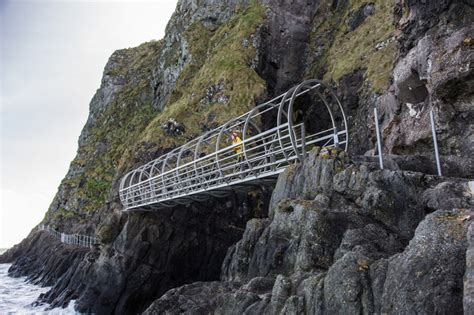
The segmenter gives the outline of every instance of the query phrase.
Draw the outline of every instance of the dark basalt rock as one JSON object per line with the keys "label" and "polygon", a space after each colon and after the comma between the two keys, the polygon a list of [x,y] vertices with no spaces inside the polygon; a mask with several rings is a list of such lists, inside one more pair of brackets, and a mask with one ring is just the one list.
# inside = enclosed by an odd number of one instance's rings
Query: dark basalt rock
{"label": "dark basalt rock", "polygon": [[261,77],[265,78],[268,86],[268,96],[275,96],[282,93],[302,80],[305,69],[305,54],[311,30],[311,24],[318,6],[317,1],[296,0],[291,2],[276,0],[262,0],[261,2],[268,7],[267,14],[267,23],[260,29],[261,43],[259,49],[259,63],[257,67],[257,71]]}
{"label": "dark basalt rock", "polygon": [[429,314],[440,313],[463,314],[462,296],[463,286],[463,277],[466,266],[465,258],[467,246],[466,234],[471,219],[469,210],[455,210],[440,210],[428,215],[418,227],[414,237],[404,252],[389,259],[382,300],[381,313],[425,313]]}
{"label": "dark basalt rock", "polygon": [[424,1],[410,0],[406,2],[410,14],[406,21],[402,21],[402,30],[404,35],[403,46],[403,51],[407,51],[415,45],[418,39],[424,35],[429,30],[437,25],[443,17],[444,14],[451,16],[450,22],[460,25],[468,23],[460,17],[470,17],[460,10],[462,8],[466,9],[466,5],[472,7],[473,3],[469,0],[444,0]]}
{"label": "dark basalt rock", "polygon": [[224,294],[228,292],[232,292],[238,288],[238,284],[234,283],[212,282],[203,283],[199,282],[195,282],[195,283],[183,286],[169,291],[156,303],[143,314],[156,315],[163,314],[166,310],[168,314],[180,314],[184,313],[191,314],[210,314],[218,306],[220,295]]}
{"label": "dark basalt rock", "polygon": [[[434,110],[440,151],[449,161],[461,157],[472,166],[473,147],[470,143],[472,132],[471,123],[473,115],[473,82],[472,50],[469,45],[473,33],[474,7],[469,2],[457,1],[431,1],[427,2],[409,1],[410,14],[399,21],[400,34],[399,41],[408,50],[403,50],[393,69],[394,91],[400,106],[388,111],[390,118],[385,121],[382,128],[385,135],[384,144],[390,153],[402,155],[424,155],[428,152],[433,151],[429,118],[429,111]],[[457,167],[471,173],[472,168]]]}
{"label": "dark basalt rock", "polygon": [[51,290],[39,297],[38,303],[49,303],[53,307],[65,307],[72,299],[77,300],[76,308],[80,311],[100,314],[119,313],[135,313],[143,311],[154,299],[173,287],[196,281],[218,280],[220,267],[228,248],[241,237],[246,222],[252,217],[266,216],[266,209],[269,198],[269,191],[252,189],[247,193],[238,194],[224,200],[216,200],[209,203],[154,212],[129,213],[127,220],[121,215],[112,216],[102,228],[100,234],[102,242],[114,239],[110,244],[102,243],[100,247],[92,250],[64,244],[46,232],[34,232],[20,244],[0,257],[2,263],[14,263],[9,273],[13,276],[28,276],[29,280],[36,284],[53,286]]}
{"label": "dark basalt rock", "polygon": [[[468,249],[466,252],[466,269],[464,277],[464,298],[463,302],[464,310],[464,314],[467,314],[474,309],[474,224],[472,221],[468,229],[467,242],[468,240]],[[471,211],[471,215],[474,215],[474,211]]]}
{"label": "dark basalt rock", "polygon": [[[156,314],[178,310],[182,297],[188,297],[192,302],[185,310],[195,309],[204,304],[208,313],[244,314],[308,314],[406,312],[446,313],[451,302],[455,314],[462,310],[462,280],[465,267],[466,236],[467,228],[472,219],[468,210],[452,209],[459,206],[473,208],[472,195],[465,180],[451,180],[403,171],[379,171],[366,163],[362,165],[350,164],[339,170],[344,154],[337,158],[327,159],[318,156],[315,149],[303,166],[289,169],[281,175],[272,197],[270,219],[254,219],[248,223],[243,238],[229,249],[222,267],[220,286],[227,288],[220,294],[215,292],[216,283],[202,283],[192,287],[182,287],[155,301],[146,312]],[[422,292],[413,298],[418,302],[412,305],[409,295],[414,289]],[[434,208],[447,210],[438,210],[424,218]],[[441,200],[440,193],[447,197]]]}
{"label": "dark basalt rock", "polygon": [[0,263],[13,263],[8,272],[11,277],[21,277],[26,276],[29,282],[46,286],[52,286],[67,272],[70,267],[82,261],[89,250],[90,249],[61,243],[58,239],[44,231],[34,231],[19,244],[7,252],[0,256]]}
{"label": "dark basalt rock", "polygon": [[[251,191],[247,194],[240,194],[223,201],[211,201],[206,204],[198,204],[188,207],[179,207],[152,212],[131,213],[112,243],[103,247],[95,265],[86,262],[80,267],[86,271],[87,277],[78,282],[82,284],[81,295],[77,302],[77,309],[82,312],[107,313],[135,313],[143,311],[156,297],[160,296],[171,288],[195,281],[210,281],[219,279],[219,270],[228,248],[241,237],[245,223],[250,218],[256,216],[266,216],[265,212],[259,212],[261,207],[268,203],[268,192]],[[58,299],[52,293],[51,298]]]}
{"label": "dark basalt rock", "polygon": [[359,253],[355,252],[349,252],[334,263],[329,269],[324,279],[324,304],[323,311],[320,310],[318,313],[330,314],[338,313],[347,314],[357,314],[355,313],[369,314],[374,313],[374,309],[372,297],[372,289],[370,283],[369,272],[369,266],[372,262],[370,259]]}
{"label": "dark basalt rock", "polygon": [[[45,233],[33,232],[20,244],[0,257],[0,262],[13,262],[11,275],[27,275],[34,283],[54,285],[39,301],[62,307],[75,298],[78,311],[101,314],[135,314],[146,310],[150,314],[279,314],[386,313],[462,313],[462,278],[464,274],[464,310],[466,314],[473,308],[472,223],[473,193],[465,178],[474,178],[473,115],[473,82],[472,41],[474,10],[471,1],[409,1],[396,1],[392,19],[387,20],[397,31],[373,45],[374,52],[396,45],[397,55],[387,66],[391,76],[390,86],[384,91],[373,91],[369,68],[359,67],[332,82],[346,112],[350,130],[349,157],[336,149],[323,158],[315,148],[303,165],[292,165],[281,175],[270,199],[270,189],[264,188],[216,200],[154,212],[123,213],[117,197],[121,168],[116,174],[104,205],[84,216],[49,219],[60,228],[98,233],[102,245],[90,250],[64,245]],[[249,65],[267,84],[263,99],[279,93],[308,76],[325,78],[327,53],[344,26],[348,34],[354,34],[379,13],[377,3],[368,1],[354,7],[349,1],[261,0],[266,7],[265,22],[241,46],[258,51]],[[146,72],[122,75],[119,70],[128,69],[127,58],[137,61],[132,50],[122,50],[113,55],[106,67],[101,88],[91,103],[91,114],[79,142],[83,145],[91,136],[89,128],[128,82],[144,84],[147,97],[157,112],[165,108],[180,76],[193,59],[186,34],[192,24],[199,23],[212,33],[248,4],[247,0],[215,1],[180,0],[163,40],[151,50]],[[52,205],[52,210],[75,209],[81,212],[81,194],[85,181],[70,184],[69,179],[86,170],[80,159],[71,168]],[[129,166],[138,166],[171,150],[144,140],[140,149],[123,162]],[[229,106],[224,92],[230,78],[210,82],[201,106],[217,103]],[[384,144],[385,171],[379,170],[374,152],[375,142],[373,107],[378,107]],[[429,118],[429,110],[434,110],[444,178],[436,176]],[[320,128],[323,118],[313,105],[304,110],[318,119],[308,121],[310,128]],[[93,149],[96,158],[112,148],[100,138]],[[219,113],[212,111],[202,129],[213,128]],[[262,128],[274,127],[274,117],[263,116]],[[143,95],[132,96],[129,102],[143,104]],[[465,233],[470,223],[470,248]],[[180,136],[175,127],[171,136]],[[92,158],[88,167],[97,167]],[[112,123],[116,117],[105,117]]]}
{"label": "dark basalt rock", "polygon": [[[387,154],[383,156],[384,166],[385,167],[392,170],[400,170],[416,172],[432,175],[438,175],[434,154],[429,156],[425,155],[403,155]],[[463,178],[474,178],[474,159],[449,155],[450,156],[440,155],[440,161],[443,175],[448,177]],[[372,156],[356,156],[353,160],[363,163],[378,163],[378,157]]]}
{"label": "dark basalt rock", "polygon": [[349,30],[352,31],[356,29],[358,27],[364,22],[366,18],[374,13],[375,8],[373,3],[367,3],[363,5],[360,8],[354,12],[351,13],[348,20]]}

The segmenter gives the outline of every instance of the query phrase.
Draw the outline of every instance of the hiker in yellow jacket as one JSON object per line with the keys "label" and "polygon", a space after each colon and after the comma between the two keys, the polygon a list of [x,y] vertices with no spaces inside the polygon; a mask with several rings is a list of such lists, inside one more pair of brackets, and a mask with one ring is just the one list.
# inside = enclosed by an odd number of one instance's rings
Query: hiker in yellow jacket
{"label": "hiker in yellow jacket", "polygon": [[240,178],[244,178],[244,174],[242,172],[244,171],[244,167],[242,151],[243,150],[242,145],[241,146],[242,141],[237,132],[233,131],[231,135],[232,145],[234,145],[233,149],[237,156],[237,162],[236,167],[238,168],[236,169],[240,171]]}
{"label": "hiker in yellow jacket", "polygon": [[232,132],[231,136],[232,144],[237,146],[233,148],[235,153],[239,155],[239,159],[242,153],[242,145],[239,145],[242,141],[237,132]]}

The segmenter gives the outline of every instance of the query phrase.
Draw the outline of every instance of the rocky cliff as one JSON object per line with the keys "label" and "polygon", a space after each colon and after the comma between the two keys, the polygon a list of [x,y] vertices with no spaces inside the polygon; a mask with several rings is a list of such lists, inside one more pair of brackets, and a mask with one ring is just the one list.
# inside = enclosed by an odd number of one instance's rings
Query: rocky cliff
{"label": "rocky cliff", "polygon": [[[80,137],[78,151],[42,223],[67,233],[98,234],[102,243],[90,251],[64,244],[34,229],[24,241],[0,257],[0,262],[13,262],[12,276],[27,275],[34,282],[54,287],[38,301],[63,306],[75,298],[78,311],[100,313],[236,313],[461,313],[472,304],[472,262],[466,233],[472,221],[473,192],[467,182],[474,177],[474,98],[473,59],[474,7],[470,0],[401,1],[322,0],[318,1],[236,0],[180,0],[162,40],[115,52],[106,64],[101,86],[90,103],[90,115]],[[348,116],[351,142],[347,153],[335,151],[330,158],[321,157],[315,148],[304,165],[291,166],[279,179],[276,187],[260,187],[224,198],[156,212],[121,213],[117,187],[122,174],[158,156],[266,100],[306,78],[317,77],[332,84]],[[378,107],[388,170],[378,170],[372,156],[375,145],[373,107]],[[428,111],[435,112],[444,178],[435,175]],[[162,126],[171,117],[184,126],[184,132],[174,134]]]}
{"label": "rocky cliff", "polygon": [[344,151],[329,159],[318,156],[319,150],[314,149],[304,164],[289,168],[280,177],[272,196],[268,218],[249,220],[242,239],[229,249],[222,265],[220,282],[198,282],[170,290],[147,309],[146,314],[180,313],[201,314],[349,314],[396,313],[457,314],[463,312],[462,293],[467,244],[466,233],[471,220],[472,196],[466,181],[441,178],[408,171],[378,170],[375,163],[362,163],[346,161]]}

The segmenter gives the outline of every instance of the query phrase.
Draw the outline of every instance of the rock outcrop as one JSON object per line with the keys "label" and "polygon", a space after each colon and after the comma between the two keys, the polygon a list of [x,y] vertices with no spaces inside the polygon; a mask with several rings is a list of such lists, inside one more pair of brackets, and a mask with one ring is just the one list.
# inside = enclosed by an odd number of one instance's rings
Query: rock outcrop
{"label": "rock outcrop", "polygon": [[439,210],[427,216],[420,224],[417,229],[414,237],[404,251],[388,260],[385,282],[382,298],[381,312],[390,313],[449,313],[460,314],[463,310],[462,298],[463,278],[465,267],[465,258],[467,245],[466,234],[468,226],[472,222],[469,210]]}
{"label": "rock outcrop", "polygon": [[467,238],[469,243],[468,249],[466,253],[466,268],[464,282],[464,313],[467,314],[474,309],[474,225],[472,222],[469,227]]}
{"label": "rock outcrop", "polygon": [[[60,240],[44,231],[32,231],[30,235],[19,244],[9,250],[0,257],[0,263],[5,263],[14,262],[9,271],[9,275],[13,277],[21,277],[26,276],[28,281],[34,284],[48,286],[52,286],[60,282],[64,274],[76,269],[82,262],[89,253],[89,249],[61,243]],[[77,294],[63,292],[65,303],[59,306],[66,307],[69,301],[78,297]]]}
{"label": "rock outcrop", "polygon": [[[455,181],[411,172],[378,170],[371,164],[344,164],[344,152],[334,159],[325,159],[318,156],[318,150],[313,150],[304,166],[288,169],[280,178],[272,197],[269,218],[255,219],[248,222],[242,239],[230,248],[222,266],[221,282],[196,283],[171,290],[151,305],[145,313],[152,314],[190,312],[237,314],[255,314],[408,313],[462,313],[463,306],[462,297],[463,277],[466,263],[467,229],[472,220],[473,200],[466,181]],[[442,190],[446,198],[437,198]]]}
{"label": "rock outcrop", "polygon": [[[12,262],[11,276],[27,276],[33,282],[54,287],[38,300],[62,307],[75,299],[77,311],[105,314],[167,313],[284,314],[377,313],[460,313],[472,309],[472,228],[473,192],[466,183],[474,177],[474,157],[473,31],[474,9],[471,1],[455,0],[416,1],[276,0],[179,0],[163,39],[113,53],[105,67],[101,85],[90,103],[90,115],[79,139],[78,151],[42,223],[51,225],[63,233],[97,234],[102,244],[90,250],[62,244],[46,234],[35,230],[21,243],[0,257],[0,263]],[[314,77],[332,84],[344,108],[350,129],[348,152],[333,151],[327,159],[315,148],[303,165],[295,164],[280,176],[276,187],[261,187],[206,202],[154,212],[122,213],[117,190],[122,174],[253,108],[255,104],[281,93],[297,82]],[[375,140],[373,106],[378,108],[384,147],[385,170],[379,170],[374,156]],[[429,119],[429,111],[434,110],[444,178],[436,176]],[[316,126],[319,111],[309,108],[307,123]],[[264,117],[261,128],[273,127],[272,117]],[[180,126],[179,132],[164,127],[170,121]]]}

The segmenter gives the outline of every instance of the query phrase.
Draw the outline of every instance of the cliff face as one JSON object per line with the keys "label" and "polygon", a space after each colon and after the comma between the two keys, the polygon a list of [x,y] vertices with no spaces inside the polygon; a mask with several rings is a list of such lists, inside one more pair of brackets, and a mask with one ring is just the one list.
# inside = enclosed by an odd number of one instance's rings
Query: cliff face
{"label": "cliff face", "polygon": [[348,162],[342,152],[329,159],[319,156],[319,149],[314,149],[304,165],[290,168],[281,175],[273,193],[268,218],[249,220],[241,240],[229,249],[221,268],[221,282],[194,283],[170,290],[147,309],[146,314],[162,314],[168,311],[195,314],[304,314],[442,313],[463,314],[462,291],[467,246],[466,233],[471,220],[472,196],[466,182],[403,171],[378,170],[375,163]]}
{"label": "cliff face", "polygon": [[[149,307],[147,313],[179,312],[253,313],[418,312],[462,312],[462,279],[465,269],[466,235],[472,208],[472,192],[463,178],[474,178],[474,131],[473,56],[474,10],[471,1],[363,1],[331,0],[309,1],[247,0],[213,1],[180,0],[162,40],[115,52],[106,64],[101,86],[91,101],[89,118],[81,134],[77,154],[42,223],[68,233],[97,234],[102,243],[91,251],[65,246],[35,230],[22,243],[0,257],[0,262],[15,261],[12,275],[27,275],[39,283],[56,285],[39,300],[64,306],[74,298],[79,311],[101,313],[138,313]],[[306,165],[293,167],[280,177],[277,187],[261,187],[223,199],[151,213],[122,214],[118,196],[118,183],[124,173],[221,124],[304,79],[317,77],[333,84],[349,119],[350,137],[349,157],[337,151],[331,160],[320,158],[316,149]],[[388,170],[377,171],[371,155],[375,146],[373,106],[379,110]],[[445,179],[435,176],[428,111],[435,111]],[[171,117],[186,127],[183,134],[170,134],[162,125]],[[44,249],[44,244],[59,246],[56,254]],[[49,257],[45,270],[37,263]]]}

